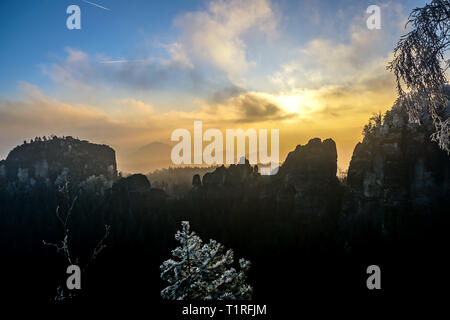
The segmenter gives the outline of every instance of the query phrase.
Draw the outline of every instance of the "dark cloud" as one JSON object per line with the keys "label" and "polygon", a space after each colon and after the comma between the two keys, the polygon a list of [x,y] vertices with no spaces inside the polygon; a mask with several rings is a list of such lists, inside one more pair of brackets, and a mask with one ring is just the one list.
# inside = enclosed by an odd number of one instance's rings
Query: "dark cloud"
{"label": "dark cloud", "polygon": [[229,98],[232,98],[240,95],[241,94],[246,92],[246,90],[240,87],[233,85],[229,86],[221,89],[214,92],[212,96],[211,101],[213,103],[222,103],[226,102]]}
{"label": "dark cloud", "polygon": [[247,94],[240,100],[241,106],[246,116],[250,118],[255,118],[272,117],[281,113],[280,107],[269,101],[251,94]]}
{"label": "dark cloud", "polygon": [[266,98],[257,95],[255,94],[249,93],[247,94],[241,95],[237,98],[234,99],[237,105],[238,110],[242,117],[238,122],[258,122],[272,120],[280,120],[294,117],[296,114],[287,113],[278,105],[272,101]]}
{"label": "dark cloud", "polygon": [[183,87],[194,88],[203,82],[203,77],[196,69],[187,68],[184,64],[177,62],[166,64],[161,64],[158,62],[138,62],[130,61],[130,62],[111,64],[104,64],[100,66],[100,71],[105,81],[111,81],[118,85],[142,90],[155,89],[161,89],[169,87]]}

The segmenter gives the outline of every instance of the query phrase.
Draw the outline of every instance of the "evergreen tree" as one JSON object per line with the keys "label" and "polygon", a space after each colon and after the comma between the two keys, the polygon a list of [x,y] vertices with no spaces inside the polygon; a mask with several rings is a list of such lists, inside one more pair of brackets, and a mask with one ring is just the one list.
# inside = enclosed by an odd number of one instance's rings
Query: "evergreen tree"
{"label": "evergreen tree", "polygon": [[160,267],[161,273],[161,278],[169,283],[169,286],[161,291],[161,296],[166,299],[177,300],[182,300],[186,299],[195,300],[244,300],[251,299],[252,287],[246,283],[246,274],[250,266],[250,262],[243,259],[239,259],[240,271],[230,266],[233,262],[233,251],[230,249],[226,251],[223,245],[214,240],[210,240],[208,244],[203,244],[202,240],[195,233],[190,231],[190,226],[188,221],[182,221],[182,231],[177,231],[175,238],[181,245],[172,251],[173,259],[166,260]]}

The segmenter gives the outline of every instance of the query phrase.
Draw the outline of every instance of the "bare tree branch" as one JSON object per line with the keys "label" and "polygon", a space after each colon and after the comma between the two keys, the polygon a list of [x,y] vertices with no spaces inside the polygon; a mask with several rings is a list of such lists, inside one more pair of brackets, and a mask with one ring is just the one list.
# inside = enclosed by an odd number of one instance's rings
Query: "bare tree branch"
{"label": "bare tree branch", "polygon": [[[61,215],[61,207],[59,204],[56,208],[56,216],[64,229],[64,237],[60,245],[54,243],[50,243],[43,240],[43,244],[47,246],[55,247],[57,253],[63,255],[68,261],[69,265],[73,264],[69,248],[69,228],[68,224],[76,202],[79,196],[71,197],[69,185],[70,183],[66,178],[66,181],[58,190],[62,196],[69,205],[64,216]],[[109,236],[110,226],[105,224],[105,232],[103,236],[97,244],[89,260],[83,268],[84,272],[88,267],[106,247],[105,242]],[[54,299],[56,301],[61,301],[74,296],[69,292],[68,294],[62,286],[57,288],[57,294]],[[78,259],[75,259],[75,263],[78,263]]]}

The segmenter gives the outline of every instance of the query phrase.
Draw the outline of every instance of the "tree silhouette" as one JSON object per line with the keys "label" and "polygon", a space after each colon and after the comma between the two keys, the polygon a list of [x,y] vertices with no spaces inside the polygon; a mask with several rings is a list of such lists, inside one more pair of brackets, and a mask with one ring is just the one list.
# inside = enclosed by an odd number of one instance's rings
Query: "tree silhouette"
{"label": "tree silhouette", "polygon": [[432,140],[436,141],[440,147],[450,153],[450,119],[447,109],[448,97],[445,92],[445,87],[448,80],[445,73],[449,66],[450,60],[445,58],[445,53],[449,50],[450,40],[450,0],[433,0],[422,8],[416,8],[412,10],[407,23],[412,26],[412,30],[401,37],[394,50],[394,59],[388,64],[387,69],[394,72],[396,79],[399,102],[406,107],[411,121],[420,123],[420,115],[425,111],[430,115],[435,127],[435,131],[432,135]]}

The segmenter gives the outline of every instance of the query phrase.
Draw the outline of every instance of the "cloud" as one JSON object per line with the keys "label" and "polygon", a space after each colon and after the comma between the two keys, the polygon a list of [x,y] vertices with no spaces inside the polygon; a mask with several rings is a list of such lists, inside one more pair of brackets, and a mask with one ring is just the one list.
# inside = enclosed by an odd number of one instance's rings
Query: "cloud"
{"label": "cloud", "polygon": [[286,88],[306,86],[311,87],[318,87],[325,85],[357,81],[360,76],[367,73],[380,72],[385,72],[385,65],[386,57],[380,57],[377,51],[377,47],[379,44],[380,36],[369,36],[366,31],[360,31],[351,33],[350,44],[340,43],[333,40],[320,38],[314,39],[309,42],[303,47],[297,50],[297,57],[289,63],[283,65],[281,70],[276,73],[272,76],[272,81],[276,84]]}
{"label": "cloud", "polygon": [[38,87],[23,82],[22,87],[23,96],[17,100],[0,99],[0,155],[4,157],[9,150],[26,139],[53,134],[64,136],[70,135],[85,138],[100,143],[106,143],[121,147],[148,142],[149,137],[153,136],[156,138],[164,136],[164,123],[156,121],[152,107],[133,99],[117,101],[108,112],[101,108],[84,104],[73,104],[46,97]]}
{"label": "cloud", "polygon": [[270,76],[271,82],[283,90],[291,90],[297,88],[306,88],[317,89],[324,86],[337,85],[346,86],[361,85],[365,81],[380,78],[388,79],[390,74],[386,70],[386,65],[391,58],[390,53],[404,29],[399,27],[399,21],[405,21],[404,8],[399,4],[389,2],[379,4],[382,10],[382,28],[378,30],[369,30],[366,26],[367,12],[359,10],[348,10],[355,16],[349,16],[349,13],[339,10],[340,19],[350,21],[345,26],[348,31],[340,34],[336,32],[315,37],[304,44],[296,47],[292,58],[280,66],[279,70]]}
{"label": "cloud", "polygon": [[120,99],[116,100],[116,107],[111,109],[109,113],[114,119],[119,119],[123,121],[127,121],[144,122],[150,119],[156,115],[156,110],[155,112],[154,107],[139,100],[131,98],[124,99]]}
{"label": "cloud", "polygon": [[230,89],[229,93],[233,93],[227,98],[222,97],[211,102],[201,100],[199,103],[200,107],[199,112],[203,117],[215,122],[217,118],[223,123],[251,123],[271,121],[276,121],[293,118],[298,116],[298,114],[290,112],[279,103],[273,95],[261,92],[250,92],[242,91],[238,92],[236,88]]}
{"label": "cloud", "polygon": [[195,67],[194,66],[189,59],[182,44],[177,42],[175,42],[168,45],[163,45],[167,50],[170,56],[170,59],[163,59],[161,60],[161,64],[167,66],[175,65],[182,66],[188,69],[192,69]]}
{"label": "cloud", "polygon": [[[100,54],[93,56],[74,48],[66,47],[67,56],[64,60],[42,67],[43,72],[47,75],[56,83],[70,89],[94,93],[98,88],[109,89],[114,87],[141,90],[173,88],[174,87],[195,89],[205,81],[205,73],[209,77],[227,77],[225,82],[238,83],[239,77],[244,75],[256,63],[247,59],[247,50],[246,39],[253,39],[258,36],[270,36],[275,33],[277,21],[270,0],[250,0],[246,1],[230,0],[209,1],[208,7],[204,11],[188,12],[177,16],[174,20],[174,25],[178,27],[180,31],[178,39],[167,44],[159,44],[155,46],[166,49],[166,57],[158,58],[154,56],[147,50],[138,56],[120,57],[111,58]],[[211,67],[217,71],[216,75]]]}
{"label": "cloud", "polygon": [[192,55],[201,59],[205,59],[220,70],[226,73],[229,78],[233,78],[246,72],[253,63],[246,58],[246,45],[243,37],[250,32],[268,35],[274,32],[276,25],[276,19],[269,0],[250,0],[246,1],[230,0],[210,2],[207,10],[182,14],[176,18],[174,23],[182,32],[182,41],[189,50]]}
{"label": "cloud", "polygon": [[255,92],[244,92],[226,99],[221,103],[210,103],[203,101],[198,101],[197,107],[190,111],[178,111],[158,112],[153,106],[133,98],[116,99],[111,101],[110,105],[106,108],[84,104],[69,103],[46,96],[38,87],[28,83],[22,83],[22,98],[15,100],[0,99],[0,154],[6,157],[6,152],[25,139],[52,134],[77,136],[97,142],[110,144],[120,150],[125,150],[146,144],[151,141],[167,141],[172,131],[177,128],[190,128],[194,120],[203,120],[206,125],[221,128],[243,122],[248,123],[262,122],[270,120],[280,120],[291,116],[269,96]]}
{"label": "cloud", "polygon": [[99,74],[92,64],[91,60],[85,52],[68,47],[66,47],[65,50],[67,54],[65,61],[61,62],[56,62],[49,66],[47,65],[42,65],[42,69],[43,73],[51,78],[55,83],[60,84],[67,88],[79,91],[92,91],[95,89],[91,84],[98,80]]}
{"label": "cloud", "polygon": [[275,102],[270,100],[270,99],[259,96],[256,94],[249,93],[232,99],[231,103],[235,104],[240,111],[242,115],[241,122],[256,122],[270,120],[280,120],[290,118],[294,116],[294,114],[289,114],[284,110]]}
{"label": "cloud", "polygon": [[69,89],[91,93],[98,91],[98,89],[119,88],[130,88],[139,90],[143,90],[169,87],[184,81],[189,83],[198,81],[199,76],[194,69],[193,65],[188,58],[181,44],[177,42],[162,46],[167,50],[168,58],[140,57],[133,59],[111,59],[100,55],[90,56],[83,51],[68,47],[65,48],[67,55],[64,60],[56,62],[49,66],[43,64],[42,69],[43,73],[48,76],[57,84]]}
{"label": "cloud", "polygon": [[119,127],[117,122],[112,121],[102,109],[82,104],[75,105],[59,101],[45,96],[37,87],[27,83],[22,83],[23,98],[19,100],[0,100],[0,134],[3,136],[33,136],[37,134],[50,134],[49,130],[61,133],[68,130],[80,133],[84,131],[87,134],[98,137],[109,135],[109,132],[119,135],[124,132]]}
{"label": "cloud", "polygon": [[[135,98],[113,99],[106,108],[85,104],[69,103],[49,97],[43,94],[38,87],[24,82],[22,98],[15,100],[0,99],[0,158],[5,157],[12,148],[26,139],[52,134],[79,137],[97,143],[104,143],[116,148],[119,168],[133,171],[133,167],[126,167],[126,161],[131,153],[140,147],[154,141],[170,143],[169,139],[172,131],[178,128],[185,128],[192,130],[193,120],[202,120],[205,128],[216,128],[223,130],[230,128],[279,128],[283,138],[280,142],[280,153],[285,154],[299,143],[304,143],[314,136],[335,138],[339,146],[343,146],[345,153],[340,163],[345,166],[367,118],[370,113],[389,107],[389,93],[366,90],[362,87],[329,86],[318,89],[298,89],[275,94],[253,91],[243,91],[237,88],[224,88],[224,93],[218,101],[198,100],[195,108],[189,111],[177,111],[173,109],[166,112],[160,112],[151,105]],[[381,85],[383,78],[372,79]]]}
{"label": "cloud", "polygon": [[220,89],[215,91],[212,96],[211,101],[214,103],[223,103],[230,98],[233,97],[240,95],[242,93],[246,92],[246,90],[240,87],[233,85],[232,85]]}
{"label": "cloud", "polygon": [[67,56],[49,65],[42,65],[43,72],[57,84],[68,89],[93,94],[99,90],[129,89],[141,91],[162,89],[175,90],[202,91],[208,84],[220,82],[224,85],[228,83],[242,83],[242,78],[256,63],[248,58],[246,40],[275,35],[277,21],[270,0],[250,0],[246,1],[230,0],[215,0],[209,2],[206,10],[185,13],[176,17],[173,22],[181,32],[168,44],[157,44],[153,46],[165,49],[165,57],[156,57],[152,49],[139,50],[140,54],[124,57],[109,57],[102,54],[91,54],[75,48],[65,47]]}

